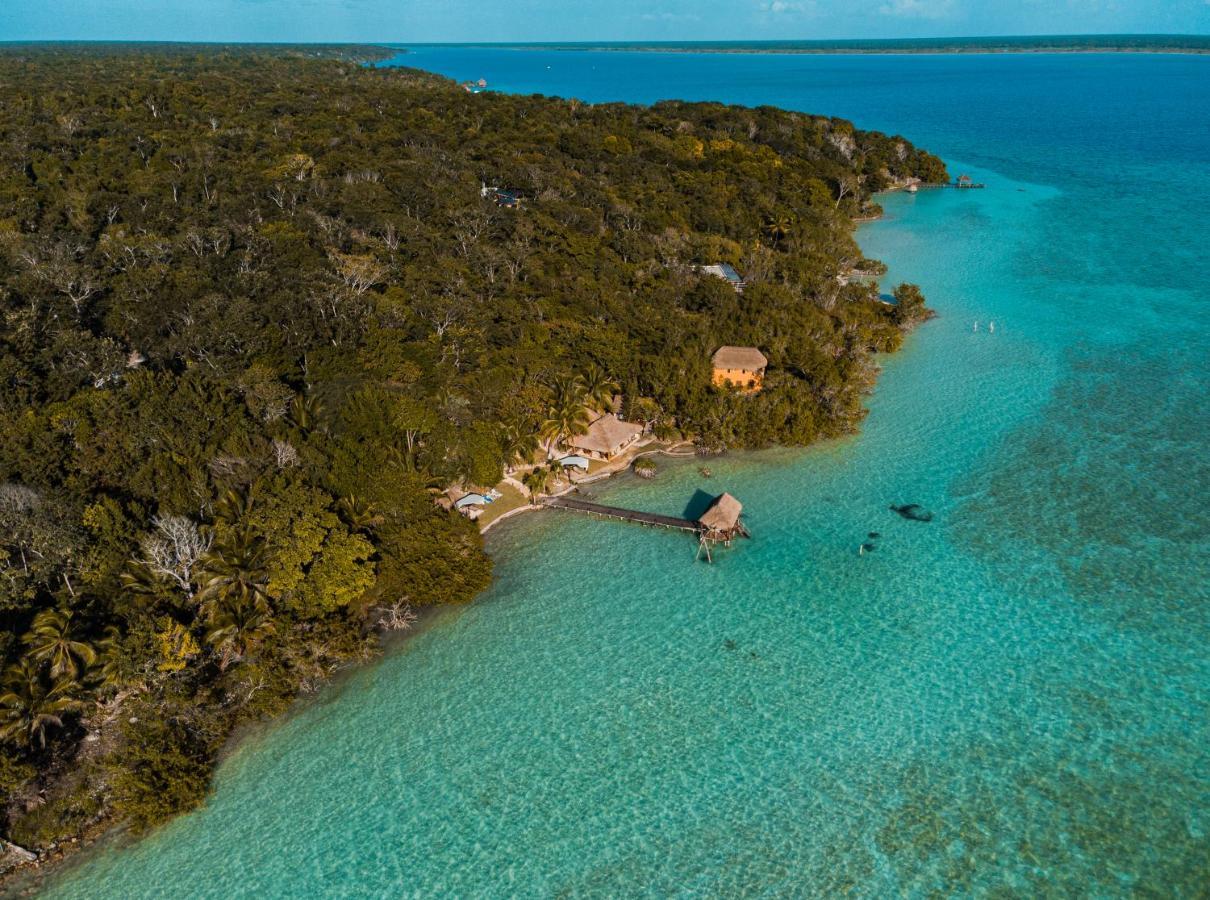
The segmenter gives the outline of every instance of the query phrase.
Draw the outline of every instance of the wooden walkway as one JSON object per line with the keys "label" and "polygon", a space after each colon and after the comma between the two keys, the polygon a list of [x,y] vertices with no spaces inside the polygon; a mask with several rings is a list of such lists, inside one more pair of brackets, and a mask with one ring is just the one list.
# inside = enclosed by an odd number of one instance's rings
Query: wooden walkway
{"label": "wooden walkway", "polygon": [[664,515],[607,506],[566,497],[553,497],[545,500],[545,507],[575,511],[652,526],[695,532],[700,531],[700,526],[696,523],[685,519]]}
{"label": "wooden walkway", "polygon": [[948,182],[946,183],[939,183],[921,184],[917,185],[918,190],[935,189],[958,189],[962,190],[975,189],[986,189],[985,183],[964,183]]}

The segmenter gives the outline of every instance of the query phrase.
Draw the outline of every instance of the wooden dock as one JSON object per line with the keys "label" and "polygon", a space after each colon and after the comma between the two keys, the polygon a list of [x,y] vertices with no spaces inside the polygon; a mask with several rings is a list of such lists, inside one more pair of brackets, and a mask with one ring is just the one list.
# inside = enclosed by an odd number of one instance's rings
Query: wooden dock
{"label": "wooden dock", "polygon": [[920,190],[931,189],[958,189],[962,190],[971,189],[986,189],[986,184],[977,182],[948,182],[944,183],[922,183],[915,186]]}
{"label": "wooden dock", "polygon": [[681,518],[608,506],[561,496],[548,498],[544,504],[549,508],[576,511],[598,516],[636,523],[648,526],[687,531],[697,533],[701,527],[698,523]]}

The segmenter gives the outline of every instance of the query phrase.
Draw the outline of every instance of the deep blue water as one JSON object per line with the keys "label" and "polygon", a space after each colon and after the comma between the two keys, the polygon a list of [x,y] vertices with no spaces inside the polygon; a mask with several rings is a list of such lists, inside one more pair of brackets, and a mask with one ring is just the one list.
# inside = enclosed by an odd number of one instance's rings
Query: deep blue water
{"label": "deep blue water", "polygon": [[[673,514],[696,488],[729,489],[743,500],[755,538],[699,566],[683,537],[546,512],[505,523],[490,535],[498,581],[480,602],[446,614],[388,658],[242,746],[222,769],[210,804],[135,846],[101,850],[54,886],[58,896],[865,896],[1206,896],[1210,878],[1210,423],[1206,400],[1210,334],[1203,254],[1210,236],[1200,196],[1210,174],[1210,56],[794,56],[582,52],[421,47],[399,61],[506,90],[647,103],[668,97],[775,105],[850,118],[860,126],[899,132],[988,184],[986,191],[933,191],[886,197],[887,217],[858,234],[867,253],[889,263],[888,282],[915,280],[941,314],[886,363],[862,436],[815,449],[739,455],[715,462],[709,483],[690,465],[666,465],[655,482],[613,481],[602,497]],[[905,501],[928,506],[933,523],[906,522],[887,509]],[[868,531],[880,532],[875,553],[856,554]]]}

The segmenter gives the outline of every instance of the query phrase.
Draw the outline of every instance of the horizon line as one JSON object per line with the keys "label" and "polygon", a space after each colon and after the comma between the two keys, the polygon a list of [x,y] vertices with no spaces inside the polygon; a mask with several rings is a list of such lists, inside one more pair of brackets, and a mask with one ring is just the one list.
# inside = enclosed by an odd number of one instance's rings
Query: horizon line
{"label": "horizon line", "polygon": [[468,46],[500,47],[507,46],[544,46],[659,45],[664,44],[687,45],[763,45],[865,43],[909,43],[1001,40],[1147,38],[1197,39],[1210,40],[1210,32],[1061,32],[963,35],[940,35],[916,37],[770,38],[701,38],[683,39],[655,38],[532,40],[409,40],[405,39],[312,41],[304,40],[200,39],[181,38],[164,39],[110,37],[88,38],[26,38],[0,39],[0,46],[13,44],[70,43],[95,44],[116,43],[133,44],[313,46]]}

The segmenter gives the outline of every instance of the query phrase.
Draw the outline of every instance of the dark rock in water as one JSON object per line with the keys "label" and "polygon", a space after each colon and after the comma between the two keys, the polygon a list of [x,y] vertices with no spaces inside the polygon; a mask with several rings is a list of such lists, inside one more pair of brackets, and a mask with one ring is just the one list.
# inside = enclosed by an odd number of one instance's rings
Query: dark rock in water
{"label": "dark rock in water", "polygon": [[726,639],[724,642],[724,648],[730,651],[735,650],[737,646],[735,641],[731,639]]}
{"label": "dark rock in water", "polygon": [[867,542],[861,545],[862,552],[870,552],[875,551],[876,547],[873,543]]}
{"label": "dark rock in water", "polygon": [[881,538],[881,536],[879,532],[872,531],[868,533],[867,537],[872,540]]}
{"label": "dark rock in water", "polygon": [[916,504],[896,505],[892,504],[889,508],[904,518],[912,521],[929,522],[933,521],[933,514]]}

